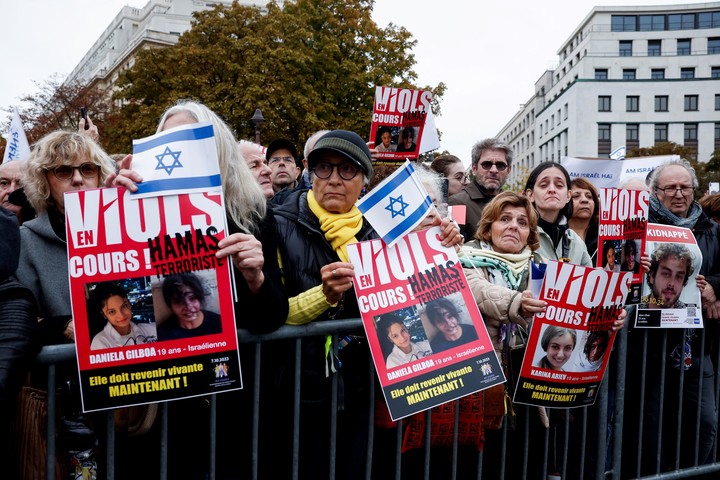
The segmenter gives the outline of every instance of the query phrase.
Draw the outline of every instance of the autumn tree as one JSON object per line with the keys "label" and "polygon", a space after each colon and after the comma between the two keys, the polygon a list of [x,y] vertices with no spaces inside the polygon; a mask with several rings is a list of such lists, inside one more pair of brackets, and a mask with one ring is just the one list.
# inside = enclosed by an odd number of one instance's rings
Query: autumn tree
{"label": "autumn tree", "polygon": [[626,158],[635,157],[665,155],[677,155],[689,161],[697,159],[697,151],[695,148],[689,147],[672,142],[661,142],[650,147],[642,147],[632,148],[627,151]]}
{"label": "autumn tree", "polygon": [[[41,83],[35,83],[39,89],[38,93],[25,95],[21,99],[22,104],[18,109],[29,143],[33,143],[52,131],[59,130],[77,130],[80,117],[80,108],[85,107],[94,123],[98,126],[101,133],[101,143],[103,143],[103,133],[112,128],[117,117],[118,110],[113,103],[110,94],[102,89],[89,87],[80,83],[64,83],[59,75],[55,75]],[[8,130],[5,125],[3,131]]]}
{"label": "autumn tree", "polygon": [[258,106],[267,120],[262,127],[263,142],[283,135],[300,145],[316,130],[342,128],[355,131],[364,137],[369,134],[375,85],[430,89],[435,93],[434,112],[439,113],[439,103],[445,87],[442,83],[434,87],[419,87],[413,83],[418,78],[414,70],[415,59],[411,51],[416,42],[406,29],[392,24],[382,29],[371,18],[374,0],[295,0],[268,4],[266,14],[259,9],[236,4],[196,13],[192,29],[183,34],[175,46],[141,52],[134,66],[120,77],[118,99],[122,100],[121,120],[110,135],[114,150],[128,149],[130,140],[153,133],[163,111],[179,99],[192,98],[204,103],[225,119],[241,138],[254,138],[254,128],[249,119]]}

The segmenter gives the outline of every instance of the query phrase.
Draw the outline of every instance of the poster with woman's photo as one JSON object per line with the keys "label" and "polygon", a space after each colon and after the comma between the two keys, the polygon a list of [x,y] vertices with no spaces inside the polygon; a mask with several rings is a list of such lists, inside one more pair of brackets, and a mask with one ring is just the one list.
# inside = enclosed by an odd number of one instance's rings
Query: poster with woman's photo
{"label": "poster with woman's photo", "polygon": [[519,379],[513,400],[518,403],[557,408],[578,407],[594,403],[597,390],[605,373],[615,336],[612,327],[624,307],[627,290],[632,280],[632,273],[600,268],[591,268],[564,262],[549,261],[547,265],[539,297],[548,303],[545,311],[534,316]]}
{"label": "poster with woman's photo", "polygon": [[377,158],[373,163],[401,165],[405,160],[416,160],[419,155],[419,148],[433,96],[431,91],[416,90],[403,88],[377,86],[374,100],[370,138],[377,153]]}
{"label": "poster with woman's photo", "polygon": [[639,328],[703,328],[703,323],[700,293],[697,283],[697,275],[702,264],[702,254],[690,229],[668,225],[648,224],[647,249],[651,262],[649,270],[644,276],[641,302],[637,306],[637,314],[634,325]]}
{"label": "poster with woman's photo", "polygon": [[598,233],[598,265],[608,271],[632,272],[633,280],[630,285],[626,301],[627,305],[640,303],[640,297],[642,281],[640,266],[640,253],[644,251],[649,205],[649,191],[602,188],[599,190],[600,202],[600,215]]}
{"label": "poster with woman's photo", "polygon": [[468,285],[454,249],[441,246],[439,239],[439,227],[408,234],[390,248],[380,239],[348,245],[348,255],[355,268],[354,286],[364,326],[379,379],[391,417],[396,420],[504,382],[505,378],[486,328]]}
{"label": "poster with woman's photo", "polygon": [[226,233],[222,192],[185,194],[135,199],[123,187],[68,192],[65,196],[71,297],[83,408],[89,411],[183,398],[242,388],[241,376],[228,263],[215,257],[216,246]]}

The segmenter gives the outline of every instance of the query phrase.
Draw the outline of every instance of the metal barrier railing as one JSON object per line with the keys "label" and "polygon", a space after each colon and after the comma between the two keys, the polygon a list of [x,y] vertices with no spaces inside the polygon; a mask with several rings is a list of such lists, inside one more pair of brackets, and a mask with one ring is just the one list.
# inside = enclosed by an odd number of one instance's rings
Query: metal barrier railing
{"label": "metal barrier railing", "polygon": [[[701,376],[694,392],[686,391],[686,372],[679,371],[679,383],[671,388],[665,382],[669,349],[666,332],[658,366],[647,361],[657,352],[648,353],[647,334],[642,333],[641,365],[628,365],[628,329],[618,335],[608,370],[594,406],[567,410],[549,409],[550,428],[544,430],[531,422],[536,408],[517,405],[517,423],[512,429],[505,418],[501,431],[486,431],[485,448],[480,451],[470,451],[458,444],[459,404],[456,400],[453,446],[448,450],[435,448],[425,441],[423,448],[411,453],[402,453],[404,422],[398,421],[394,432],[380,431],[374,425],[375,382],[371,380],[369,387],[367,452],[356,452],[364,456],[364,472],[359,476],[368,479],[379,476],[400,479],[408,476],[408,464],[413,473],[421,469],[423,478],[430,478],[430,472],[438,463],[447,469],[443,477],[452,480],[459,478],[527,478],[598,479],[643,478],[642,474],[664,479],[686,478],[720,472],[716,442],[711,451],[711,464],[699,458],[701,422],[708,423],[699,410],[692,419],[683,418],[682,405],[688,395],[702,396],[710,384],[715,398],[720,394],[720,382],[717,375],[707,378]],[[238,331],[241,347],[254,358],[253,384],[245,384],[245,389],[252,389],[252,435],[251,468],[247,478],[261,478],[260,426],[262,347],[270,342],[293,339],[295,365],[299,365],[302,338],[333,334],[335,347],[338,338],[348,334],[362,334],[362,325],[359,319],[312,323],[299,327],[285,326],[270,334],[256,335],[243,330]],[[75,361],[74,347],[70,344],[44,347],[37,358],[37,363],[47,365],[48,391],[55,392],[57,385],[56,364]],[[298,478],[301,454],[300,435],[301,422],[300,369],[295,367],[292,406],[292,479]],[[209,437],[207,441],[207,478],[217,479],[217,418],[224,417],[218,406],[217,397],[212,394],[209,398]],[[339,384],[337,375],[332,375],[332,386],[329,452],[329,478],[338,478],[337,450]],[[114,411],[106,413],[103,478],[114,479],[116,462],[115,445]],[[168,479],[168,402],[159,404],[159,479]],[[659,378],[660,402],[656,422],[649,422],[644,415],[649,394],[645,386],[649,374]],[[378,459],[380,433],[392,436],[395,453]],[[47,479],[55,478],[55,455],[59,454],[54,442],[47,442]],[[681,447],[686,448],[687,442],[692,442],[694,460],[687,466],[680,463]],[[644,431],[649,428],[658,429],[657,445],[643,446]],[[677,406],[675,425],[661,420],[673,412],[662,411],[666,400]],[[48,395],[48,418],[55,419],[59,411],[54,395]],[[634,390],[639,386],[639,396],[635,405],[626,404],[629,386]],[[433,414],[429,410],[425,414],[425,439],[430,438]],[[696,436],[678,435],[674,442],[663,436],[688,431],[690,421]],[[47,438],[55,438],[57,433],[55,421],[47,421]],[[648,463],[642,452],[655,452],[650,471],[640,467]],[[627,433],[637,432],[638,444],[623,444],[624,439],[635,438]],[[698,359],[701,371],[708,358],[702,350]],[[715,429],[718,422],[718,412],[714,402],[712,411]],[[370,380],[376,376],[370,361],[367,366]],[[627,385],[628,378],[637,379],[639,374],[639,385]],[[717,366],[720,359],[717,352],[713,352],[712,363]],[[675,459],[668,470],[666,458]],[[628,409],[633,412],[633,418],[626,415]],[[704,345],[705,331],[700,342]]]}

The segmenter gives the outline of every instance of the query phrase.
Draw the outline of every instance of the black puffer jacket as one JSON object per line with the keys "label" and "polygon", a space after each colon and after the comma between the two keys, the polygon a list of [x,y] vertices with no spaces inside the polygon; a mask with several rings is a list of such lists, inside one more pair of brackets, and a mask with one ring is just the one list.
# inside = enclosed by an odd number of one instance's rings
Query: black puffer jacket
{"label": "black puffer jacket", "polygon": [[[307,191],[298,191],[291,194],[282,205],[278,206],[274,209],[278,235],[278,242],[282,260],[282,271],[288,296],[293,297],[322,283],[320,269],[327,264],[340,261],[338,256],[320,228],[319,219],[310,211],[307,201]],[[336,309],[331,309],[315,320],[325,320],[329,318],[356,318],[360,316],[353,289],[345,293],[343,300]],[[367,222],[363,221],[363,225],[355,238],[359,241],[377,238],[377,234]]]}
{"label": "black puffer jacket", "polygon": [[[322,283],[320,271],[323,266],[340,260],[334,249],[326,239],[320,228],[319,219],[310,211],[307,201],[307,191],[297,191],[289,195],[283,204],[275,207],[276,228],[282,264],[281,268],[288,297],[293,297]],[[328,368],[325,352],[325,337],[308,337],[303,340],[302,349],[303,398],[314,395],[322,395],[321,384],[325,381]],[[360,317],[354,290],[350,289],[344,295],[338,306],[327,310],[313,321],[319,321]],[[377,238],[376,232],[364,221],[356,237],[357,241],[362,241]]]}

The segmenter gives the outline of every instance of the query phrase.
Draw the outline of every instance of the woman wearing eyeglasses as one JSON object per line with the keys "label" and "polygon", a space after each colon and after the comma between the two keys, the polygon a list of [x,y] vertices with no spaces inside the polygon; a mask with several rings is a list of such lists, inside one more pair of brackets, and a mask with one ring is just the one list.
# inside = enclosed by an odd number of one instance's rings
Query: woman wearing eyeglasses
{"label": "woman wearing eyeglasses", "polygon": [[38,302],[41,329],[45,338],[44,343],[55,344],[74,339],[69,289],[64,201],[63,193],[101,187],[107,178],[115,173],[114,162],[96,143],[87,136],[71,132],[57,131],[47,135],[36,144],[29,159],[24,166],[23,183],[28,200],[38,213],[38,217],[23,224],[21,228],[22,243],[17,278],[33,292]]}
{"label": "woman wearing eyeglasses", "polygon": [[462,191],[465,186],[468,182],[468,178],[466,174],[465,168],[462,162],[457,156],[447,154],[436,157],[431,164],[430,168],[436,172],[442,175],[446,178],[448,183],[447,188],[447,196],[448,198]]}
{"label": "woman wearing eyeglasses", "polygon": [[91,344],[91,350],[96,350],[142,344],[157,341],[157,333],[155,323],[137,323],[133,322],[132,306],[124,288],[113,282],[104,282],[96,285],[90,294],[90,306],[98,311],[106,323],[103,329],[93,337]]}

